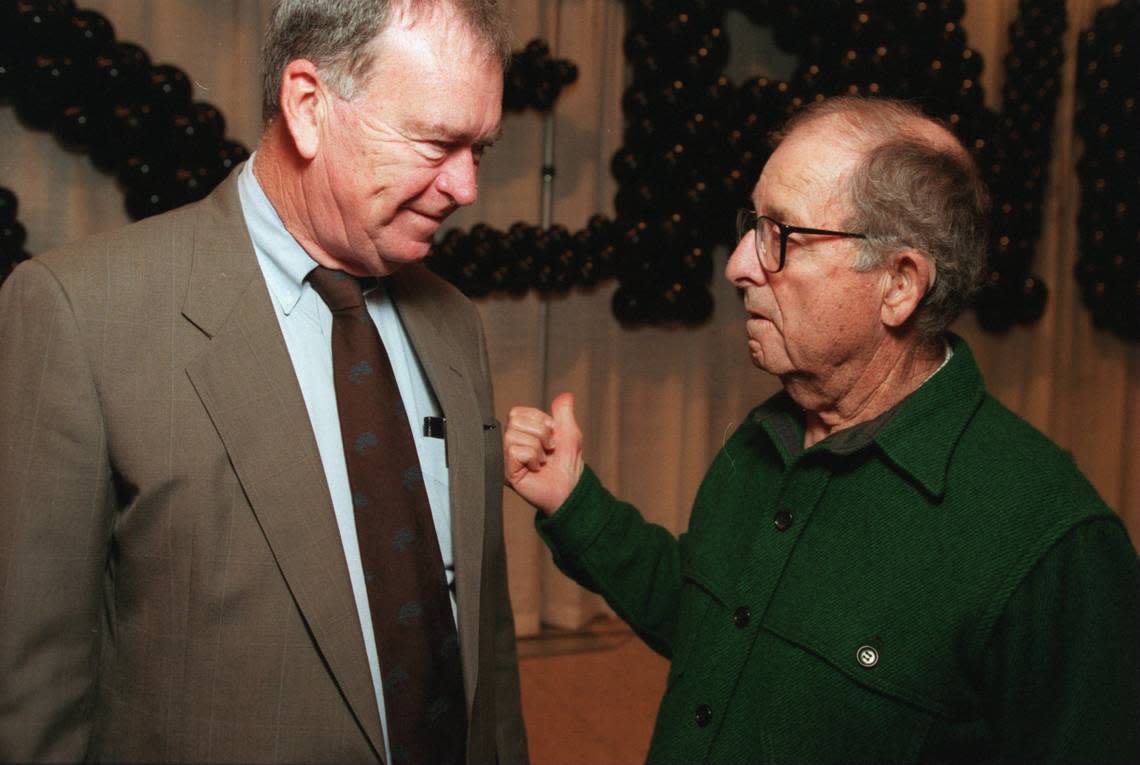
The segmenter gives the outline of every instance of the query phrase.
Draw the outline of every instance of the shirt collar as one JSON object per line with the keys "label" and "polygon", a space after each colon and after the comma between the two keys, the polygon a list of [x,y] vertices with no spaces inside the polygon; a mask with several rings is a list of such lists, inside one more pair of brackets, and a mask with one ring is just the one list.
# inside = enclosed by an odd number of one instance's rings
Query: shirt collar
{"label": "shirt collar", "polygon": [[254,154],[246,163],[238,179],[238,188],[244,218],[268,287],[284,314],[289,315],[296,307],[301,297],[306,276],[317,264],[286,229],[277,212],[264,193],[254,174]]}
{"label": "shirt collar", "polygon": [[760,424],[780,453],[785,465],[789,465],[805,453],[828,452],[840,456],[848,456],[876,444],[893,464],[919,484],[928,494],[940,498],[944,493],[950,458],[961,435],[985,394],[983,380],[967,344],[958,336],[948,333],[949,354],[942,366],[916,390],[901,402],[874,419],[834,433],[805,452],[803,448],[804,416],[802,409],[783,390],[752,412],[754,421]]}
{"label": "shirt collar", "polygon": [[985,397],[984,381],[968,346],[962,338],[948,333],[953,355],[941,372],[933,376],[901,404],[897,413],[883,428],[876,440],[890,461],[911,476],[931,495],[940,498],[944,495],[951,457],[964,431]]}

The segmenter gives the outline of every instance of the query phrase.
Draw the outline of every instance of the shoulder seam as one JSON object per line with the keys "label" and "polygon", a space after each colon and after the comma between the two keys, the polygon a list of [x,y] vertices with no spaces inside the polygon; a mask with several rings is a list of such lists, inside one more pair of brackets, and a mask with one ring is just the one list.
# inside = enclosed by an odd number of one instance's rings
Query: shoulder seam
{"label": "shoulder seam", "polygon": [[980,655],[987,651],[995,633],[997,624],[1014,594],[1048,554],[1052,550],[1068,536],[1079,528],[1093,523],[1104,522],[1123,527],[1121,519],[1110,511],[1107,513],[1099,512],[1074,520],[1068,517],[1049,530],[1041,539],[1048,541],[1037,549],[1035,554],[1024,556],[1017,567],[1012,570],[997,590],[997,595],[986,610],[975,632],[974,642],[980,645]]}

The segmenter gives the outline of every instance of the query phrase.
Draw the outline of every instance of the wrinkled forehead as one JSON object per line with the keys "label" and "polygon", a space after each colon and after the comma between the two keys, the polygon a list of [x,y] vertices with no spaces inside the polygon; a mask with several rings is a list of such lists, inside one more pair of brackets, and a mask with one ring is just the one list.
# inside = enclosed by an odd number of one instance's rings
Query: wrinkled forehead
{"label": "wrinkled forehead", "polygon": [[752,201],[758,211],[796,225],[821,226],[832,223],[847,211],[847,180],[862,158],[862,150],[856,144],[838,140],[833,132],[814,129],[810,126],[789,136],[777,148],[768,160],[754,189]]}

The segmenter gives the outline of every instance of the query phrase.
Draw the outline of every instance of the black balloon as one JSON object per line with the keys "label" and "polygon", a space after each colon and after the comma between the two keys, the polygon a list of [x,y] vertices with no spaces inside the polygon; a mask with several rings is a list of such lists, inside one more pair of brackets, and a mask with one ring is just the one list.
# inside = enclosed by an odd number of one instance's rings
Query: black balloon
{"label": "black balloon", "polygon": [[504,77],[503,108],[509,111],[520,111],[531,107],[543,113],[552,109],[562,89],[577,80],[579,69],[571,62],[564,59],[551,59],[549,45],[541,39],[533,39],[520,51],[514,52],[508,69]]}
{"label": "black balloon", "polygon": [[13,2],[8,1],[10,6],[0,39],[5,50],[15,51],[15,57],[33,57],[38,53],[52,53],[60,47],[66,22],[65,13],[67,9],[63,3],[40,0],[36,2]]}
{"label": "black balloon", "polygon": [[1082,205],[1078,218],[1080,256],[1074,271],[1082,297],[1096,328],[1109,331],[1127,342],[1140,343],[1140,227],[1136,212],[1140,202],[1140,152],[1135,151],[1136,117],[1135,95],[1140,88],[1140,72],[1135,59],[1136,45],[1132,31],[1140,25],[1140,3],[1124,2],[1098,10],[1092,27],[1080,36],[1077,89],[1081,104],[1074,123],[1084,143],[1084,153],[1077,163],[1082,187]]}
{"label": "black balloon", "polygon": [[161,184],[165,180],[172,176],[173,164],[169,155],[162,152],[153,152],[149,151],[137,152],[128,151],[121,161],[117,176],[120,183],[127,189],[149,189]]}
{"label": "black balloon", "polygon": [[140,187],[126,190],[124,202],[126,210],[129,217],[134,220],[139,220],[171,210],[175,208],[184,201],[177,196],[177,190],[169,186],[158,185],[151,187]]}
{"label": "black balloon", "polygon": [[144,96],[144,91],[151,65],[149,57],[138,45],[126,42],[118,42],[110,46],[106,46],[94,55],[93,86],[94,92],[108,99],[125,98],[131,100],[141,100]]}
{"label": "black balloon", "polygon": [[0,223],[0,251],[12,253],[21,251],[26,241],[26,229],[18,221],[12,220],[4,223]]}
{"label": "black balloon", "polygon": [[9,50],[5,49],[0,49],[0,103],[9,100],[15,94],[20,83],[14,60]]}
{"label": "black balloon", "polygon": [[173,65],[161,64],[152,67],[149,76],[146,97],[152,104],[171,110],[176,110],[189,105],[192,93],[192,86],[185,72]]}
{"label": "black balloon", "polygon": [[94,50],[113,43],[115,38],[114,28],[106,17],[95,11],[87,9],[72,11],[67,20],[68,34],[77,50]]}
{"label": "black balloon", "polygon": [[642,324],[650,318],[650,299],[648,295],[623,285],[616,290],[611,300],[611,309],[615,317],[624,324],[629,325]]}
{"label": "black balloon", "polygon": [[56,118],[62,111],[65,105],[73,101],[78,92],[80,84],[76,61],[70,56],[65,54],[37,55],[25,72],[25,80],[16,96],[16,111],[21,120],[30,127],[41,130],[50,128]]}
{"label": "black balloon", "polygon": [[213,151],[210,158],[210,166],[214,175],[215,183],[219,182],[239,164],[245,161],[250,157],[250,153],[246,147],[240,143],[224,139]]}
{"label": "black balloon", "polygon": [[4,187],[0,187],[0,224],[6,224],[15,220],[18,213],[18,201],[16,195],[9,189]]}
{"label": "black balloon", "polygon": [[1048,298],[1048,289],[1039,277],[1031,275],[1024,280],[1022,285],[1018,319],[1023,323],[1037,321],[1043,315]]}
{"label": "black balloon", "polygon": [[65,147],[72,149],[84,149],[89,145],[96,128],[94,120],[89,109],[82,104],[74,103],[65,107],[54,122],[53,131]]}

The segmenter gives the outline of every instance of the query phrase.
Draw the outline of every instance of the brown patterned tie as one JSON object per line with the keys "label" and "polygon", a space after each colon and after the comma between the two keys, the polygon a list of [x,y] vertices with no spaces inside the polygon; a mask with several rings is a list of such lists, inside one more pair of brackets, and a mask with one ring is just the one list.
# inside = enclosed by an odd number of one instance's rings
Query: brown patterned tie
{"label": "brown patterned tie", "polygon": [[334,383],[358,539],[380,665],[392,764],[463,763],[466,737],[466,711],[458,641],[440,549],[405,408],[379,333],[366,309],[360,281],[343,272],[317,267],[307,278],[333,313],[332,348]]}

